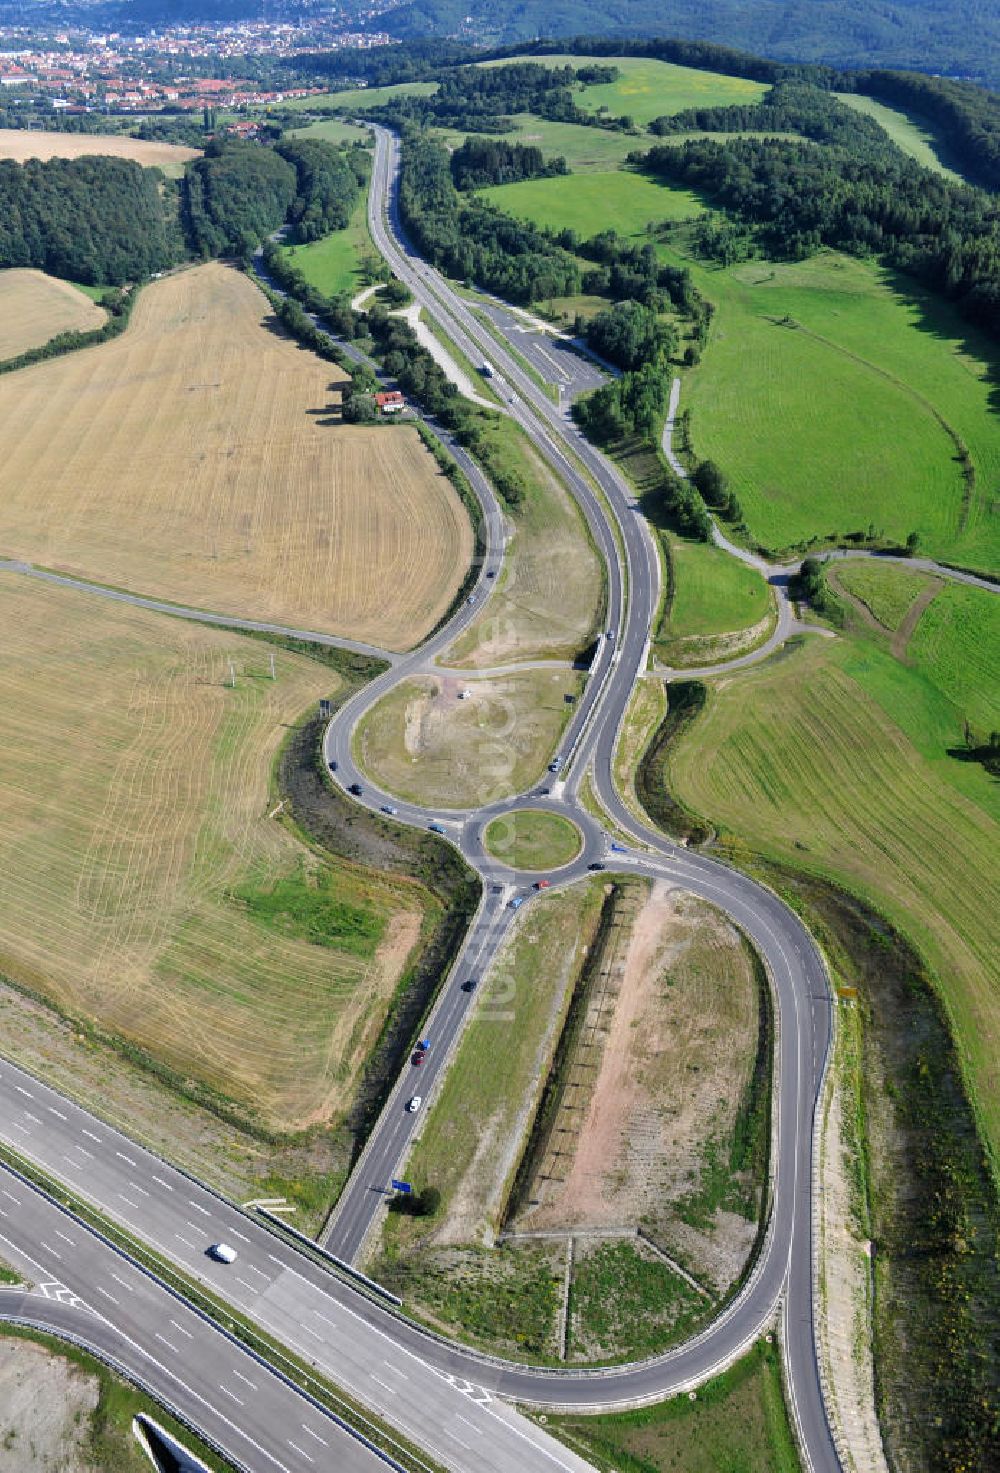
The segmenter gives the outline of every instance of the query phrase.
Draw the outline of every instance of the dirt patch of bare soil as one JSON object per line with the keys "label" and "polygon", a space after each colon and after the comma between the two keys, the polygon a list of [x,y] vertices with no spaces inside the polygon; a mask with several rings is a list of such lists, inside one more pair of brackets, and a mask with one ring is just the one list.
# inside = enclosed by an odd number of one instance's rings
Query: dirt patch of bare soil
{"label": "dirt patch of bare soil", "polygon": [[93,1473],[93,1459],[87,1454],[91,1419],[98,1403],[100,1388],[97,1379],[40,1346],[23,1339],[4,1339],[0,1341],[0,1473]]}
{"label": "dirt patch of bare soil", "polygon": [[514,1230],[575,1232],[640,1226],[707,1285],[722,1290],[738,1275],[755,1236],[756,1222],[734,1207],[733,1182],[728,1179],[729,1147],[757,1057],[760,988],[743,938],[718,911],[658,880],[637,911],[617,968],[612,967],[603,991],[596,990],[567,1069],[563,1098],[574,1106],[552,1132],[559,1149],[542,1161]]}

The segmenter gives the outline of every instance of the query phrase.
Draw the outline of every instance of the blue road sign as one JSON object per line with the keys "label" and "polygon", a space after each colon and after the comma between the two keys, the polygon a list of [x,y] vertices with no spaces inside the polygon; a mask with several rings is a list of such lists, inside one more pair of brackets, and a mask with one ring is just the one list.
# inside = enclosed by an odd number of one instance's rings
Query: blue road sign
{"label": "blue road sign", "polygon": [[413,1189],[409,1182],[393,1179],[391,1179],[391,1187],[395,1190],[404,1194],[411,1194]]}

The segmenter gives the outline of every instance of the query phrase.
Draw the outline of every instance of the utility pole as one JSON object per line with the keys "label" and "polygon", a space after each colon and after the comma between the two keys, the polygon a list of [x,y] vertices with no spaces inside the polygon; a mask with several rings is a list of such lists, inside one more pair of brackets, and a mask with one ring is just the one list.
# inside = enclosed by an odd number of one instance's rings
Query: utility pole
{"label": "utility pole", "polygon": [[230,678],[230,686],[235,689],[236,686],[236,672],[234,663],[231,659],[229,662]]}
{"label": "utility pole", "polygon": [[270,652],[270,677],[272,681],[276,679],[275,666],[275,657],[273,652]]}

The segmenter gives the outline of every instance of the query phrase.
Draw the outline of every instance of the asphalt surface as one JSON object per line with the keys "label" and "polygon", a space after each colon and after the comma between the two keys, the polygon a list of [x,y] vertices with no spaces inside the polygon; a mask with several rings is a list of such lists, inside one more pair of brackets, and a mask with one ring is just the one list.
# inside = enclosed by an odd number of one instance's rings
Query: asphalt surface
{"label": "asphalt surface", "polygon": [[582,346],[566,334],[547,331],[500,302],[488,298],[477,304],[478,310],[489,320],[500,335],[533,367],[540,377],[559,391],[562,402],[571,403],[582,394],[598,387],[607,381],[609,374],[585,353]]}

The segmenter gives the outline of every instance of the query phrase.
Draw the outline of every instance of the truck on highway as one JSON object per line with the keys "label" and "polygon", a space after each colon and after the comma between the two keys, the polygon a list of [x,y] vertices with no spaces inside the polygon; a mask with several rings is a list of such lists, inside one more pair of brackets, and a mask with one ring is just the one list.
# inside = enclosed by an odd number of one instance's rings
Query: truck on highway
{"label": "truck on highway", "polygon": [[492,378],[493,374],[491,366],[484,360],[479,367],[479,372],[482,377],[488,378]]}

